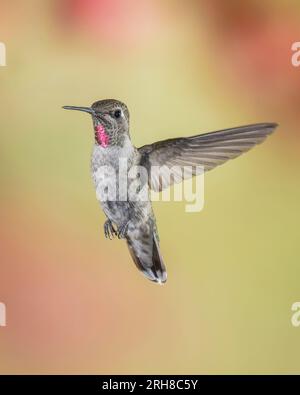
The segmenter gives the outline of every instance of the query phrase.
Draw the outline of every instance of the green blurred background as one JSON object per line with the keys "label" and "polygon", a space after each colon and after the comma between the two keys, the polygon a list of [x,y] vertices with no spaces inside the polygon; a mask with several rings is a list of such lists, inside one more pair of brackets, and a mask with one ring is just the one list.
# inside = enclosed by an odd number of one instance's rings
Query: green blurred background
{"label": "green blurred background", "polygon": [[[298,1],[262,1],[98,0],[0,1],[0,40],[7,46],[7,67],[0,68],[1,192],[1,231],[0,300],[7,306],[7,327],[0,329],[0,373],[298,373],[300,369],[300,329],[291,325],[291,304],[300,300],[299,185],[300,69],[291,65],[291,44],[300,40],[300,5]],[[273,121],[281,124],[276,133],[253,151],[207,174],[205,181],[205,209],[200,213],[186,214],[183,203],[154,203],[161,240],[161,248],[169,273],[167,285],[161,287],[147,281],[134,267],[124,242],[105,240],[102,228],[105,217],[99,208],[90,176],[90,159],[93,137],[90,119],[86,116],[61,110],[62,105],[86,105],[103,98],[117,98],[127,103],[131,112],[131,136],[137,146],[168,137],[183,136],[256,122]]]}

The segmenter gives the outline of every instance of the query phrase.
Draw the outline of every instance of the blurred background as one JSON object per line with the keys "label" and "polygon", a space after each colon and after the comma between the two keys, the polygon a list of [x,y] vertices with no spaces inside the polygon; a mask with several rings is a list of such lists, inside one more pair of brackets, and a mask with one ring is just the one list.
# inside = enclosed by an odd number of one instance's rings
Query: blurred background
{"label": "blurred background", "polygon": [[[7,327],[0,329],[0,373],[162,373],[300,373],[300,329],[291,325],[291,304],[300,300],[299,185],[300,69],[291,65],[291,43],[300,40],[300,3],[292,0],[237,1],[195,0],[184,2],[177,0],[31,0],[18,2],[0,1],[0,39],[7,47],[7,67],[0,67],[1,195],[0,302],[5,302],[7,310]],[[275,134],[251,152],[207,174],[205,181],[205,209],[199,213],[185,213],[185,203],[154,203],[161,240],[161,249],[169,273],[167,285],[161,287],[146,280],[136,269],[123,242],[105,240],[103,233],[104,215],[99,208],[90,176],[90,156],[93,143],[92,123],[88,116],[61,110],[62,105],[88,105],[103,98],[117,98],[127,103],[131,112],[131,136],[137,147],[164,138],[189,135],[257,122],[274,121],[281,125]]]}

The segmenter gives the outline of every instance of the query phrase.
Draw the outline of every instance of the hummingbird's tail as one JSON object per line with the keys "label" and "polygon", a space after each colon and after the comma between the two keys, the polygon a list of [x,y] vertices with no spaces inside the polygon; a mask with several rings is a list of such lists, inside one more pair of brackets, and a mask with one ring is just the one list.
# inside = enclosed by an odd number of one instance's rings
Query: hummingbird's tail
{"label": "hummingbird's tail", "polygon": [[146,233],[142,232],[141,229],[137,229],[133,232],[128,231],[126,238],[128,247],[131,255],[135,264],[140,271],[150,280],[157,283],[162,284],[166,282],[167,278],[167,274],[166,269],[159,250],[159,246],[157,238],[154,232]]}

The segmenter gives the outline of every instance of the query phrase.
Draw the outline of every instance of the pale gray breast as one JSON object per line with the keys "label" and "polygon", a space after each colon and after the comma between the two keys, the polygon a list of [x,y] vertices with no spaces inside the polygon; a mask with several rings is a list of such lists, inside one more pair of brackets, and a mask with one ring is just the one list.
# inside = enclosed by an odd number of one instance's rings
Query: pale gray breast
{"label": "pale gray breast", "polygon": [[[137,201],[132,201],[128,202],[127,199],[131,200],[129,194],[131,187],[135,188],[139,186],[139,179],[135,179],[135,165],[139,165],[140,155],[136,149],[132,145],[127,143],[122,147],[110,147],[104,148],[98,145],[94,146],[91,163],[92,176],[96,190],[96,196],[100,203],[102,208],[107,216],[117,223],[123,219],[132,217],[140,219],[147,217],[152,213],[151,203],[149,201],[149,197],[141,200],[139,195]],[[115,191],[117,200],[126,185],[125,196],[125,201],[108,201],[102,198],[101,192],[105,189],[105,192],[110,191]],[[147,181],[144,185],[146,191],[143,196],[149,193]],[[134,185],[131,184],[134,180]],[[125,177],[126,181],[124,182]]]}
{"label": "pale gray breast", "polygon": [[138,154],[136,149],[133,146],[129,138],[126,138],[122,147],[117,146],[113,146],[104,148],[99,145],[95,144],[93,150],[91,160],[91,170],[93,179],[95,183],[99,182],[98,176],[99,168],[105,166],[113,170],[118,174],[120,163],[124,165],[124,161],[126,161],[129,168],[131,166],[134,159]]}

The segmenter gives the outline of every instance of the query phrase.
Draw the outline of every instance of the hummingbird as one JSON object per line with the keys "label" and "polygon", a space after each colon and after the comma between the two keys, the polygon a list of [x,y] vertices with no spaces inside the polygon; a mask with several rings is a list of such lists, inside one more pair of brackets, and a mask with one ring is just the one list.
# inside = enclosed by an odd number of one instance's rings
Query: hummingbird
{"label": "hummingbird", "polygon": [[[90,114],[92,118],[94,133],[94,143],[91,160],[91,171],[96,190],[101,187],[107,190],[114,182],[116,193],[119,197],[122,187],[121,183],[122,163],[126,163],[125,176],[128,182],[126,186],[127,190],[139,191],[146,188],[146,194],[149,194],[151,189],[158,192],[179,181],[176,177],[165,179],[163,175],[158,173],[160,168],[174,166],[202,166],[205,172],[210,170],[230,159],[235,158],[265,140],[277,127],[277,123],[260,123],[226,129],[188,137],[172,138],[135,148],[131,140],[129,123],[130,119],[128,107],[122,102],[114,99],[105,99],[93,103],[91,107],[64,106],[63,109],[81,111]],[[98,199],[107,219],[104,224],[104,231],[105,237],[111,239],[115,236],[126,241],[133,260],[138,269],[150,280],[159,284],[165,283],[167,279],[166,268],[159,247],[159,239],[155,216],[150,199],[117,199],[103,198],[103,193],[99,198],[97,193]],[[151,176],[151,181],[130,170],[142,165]],[[113,177],[109,174],[105,174],[98,170],[108,166],[113,169],[117,177]],[[194,170],[184,175],[186,179],[198,174]]]}

